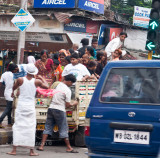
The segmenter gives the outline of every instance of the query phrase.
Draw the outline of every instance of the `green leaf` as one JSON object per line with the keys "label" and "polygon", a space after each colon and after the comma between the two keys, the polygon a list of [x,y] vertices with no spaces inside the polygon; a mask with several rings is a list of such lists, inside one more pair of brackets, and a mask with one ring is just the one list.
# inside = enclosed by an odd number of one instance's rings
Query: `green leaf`
{"label": "green leaf", "polygon": [[151,8],[152,1],[146,2],[143,1],[145,0],[128,0],[128,1],[127,5],[124,5],[123,0],[111,0],[111,10],[112,10],[117,13],[122,14],[124,16],[126,16],[132,25],[133,21],[134,7],[134,6],[138,6],[147,8]]}

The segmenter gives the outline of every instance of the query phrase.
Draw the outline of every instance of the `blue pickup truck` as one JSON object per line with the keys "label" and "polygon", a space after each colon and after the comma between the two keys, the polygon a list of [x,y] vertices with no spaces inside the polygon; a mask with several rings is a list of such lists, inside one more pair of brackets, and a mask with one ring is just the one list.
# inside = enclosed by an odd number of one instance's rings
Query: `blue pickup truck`
{"label": "blue pickup truck", "polygon": [[160,62],[155,60],[149,61],[128,61],[124,60],[126,61],[109,62],[104,69],[96,88],[89,106],[86,115],[85,139],[88,150],[88,157],[91,158],[156,158],[160,148],[160,79]]}

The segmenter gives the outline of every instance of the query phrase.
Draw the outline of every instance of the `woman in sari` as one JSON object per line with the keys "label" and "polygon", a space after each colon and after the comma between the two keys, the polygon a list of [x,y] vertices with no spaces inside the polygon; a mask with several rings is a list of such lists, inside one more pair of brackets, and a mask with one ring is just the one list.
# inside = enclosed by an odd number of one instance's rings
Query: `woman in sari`
{"label": "woman in sari", "polygon": [[[52,74],[53,72],[52,66],[53,64],[53,60],[49,58],[48,59],[48,54],[47,50],[42,50],[41,55],[41,59],[37,60],[35,64],[35,65],[38,69],[38,74],[36,75],[39,75],[43,77],[47,82],[50,87],[54,81],[53,80]],[[37,97],[40,97],[39,93]]]}

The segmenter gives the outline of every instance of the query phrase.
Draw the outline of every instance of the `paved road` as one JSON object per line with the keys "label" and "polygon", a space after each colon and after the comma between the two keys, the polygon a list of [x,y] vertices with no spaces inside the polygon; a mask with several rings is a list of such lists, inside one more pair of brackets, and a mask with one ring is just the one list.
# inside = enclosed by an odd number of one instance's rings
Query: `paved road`
{"label": "paved road", "polygon": [[[35,151],[39,153],[39,156],[36,158],[87,158],[87,155],[85,153],[88,151],[87,148],[78,148],[73,146],[73,148],[80,152],[75,154],[71,153],[66,153],[65,150],[66,149],[65,146],[64,142],[56,142],[50,146],[45,146],[44,151]],[[29,156],[29,149],[23,148],[17,148],[17,154],[16,156],[8,155],[6,153],[11,151],[12,149],[12,145],[0,145],[0,158],[28,158]],[[1,115],[4,109],[0,105],[0,115]],[[3,120],[3,125],[7,125],[7,118],[5,118],[4,122]],[[1,136],[3,134],[2,132]],[[36,145],[38,145],[37,142]],[[37,148],[37,147],[38,146],[34,147]],[[1,142],[1,138],[0,140]],[[48,145],[50,145],[49,143]]]}
{"label": "paved road", "polygon": [[[65,150],[66,149],[64,145],[60,145],[56,146],[45,146],[44,151],[35,151],[39,153],[39,156],[36,158],[87,158],[87,155],[85,153],[87,152],[87,148],[73,148],[75,149],[80,152],[78,153],[66,153]],[[0,158],[28,158],[29,156],[29,149],[23,148],[17,148],[17,154],[16,156],[8,155],[6,153],[11,151],[12,147],[11,145],[0,145]]]}

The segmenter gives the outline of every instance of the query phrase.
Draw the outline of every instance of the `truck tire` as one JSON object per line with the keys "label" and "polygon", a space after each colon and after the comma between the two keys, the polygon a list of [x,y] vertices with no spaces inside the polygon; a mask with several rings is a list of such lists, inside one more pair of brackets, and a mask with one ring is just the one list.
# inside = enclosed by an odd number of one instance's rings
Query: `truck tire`
{"label": "truck tire", "polygon": [[78,129],[75,134],[75,142],[74,140],[75,144],[74,142],[75,146],[80,147],[86,146],[85,145],[85,138],[84,133],[85,127],[83,126],[78,126]]}
{"label": "truck tire", "polygon": [[12,128],[3,128],[1,129],[0,130],[0,145],[11,144],[13,139],[12,134]]}
{"label": "truck tire", "polygon": [[36,131],[36,143],[40,143],[42,139],[43,133],[43,131]]}
{"label": "truck tire", "polygon": [[[45,143],[46,146],[50,146],[54,144],[55,142],[55,141],[59,140],[59,133],[57,132],[53,132],[53,134],[51,137],[49,134]],[[36,145],[38,145],[38,147],[41,143],[43,135],[43,131],[36,131]]]}

